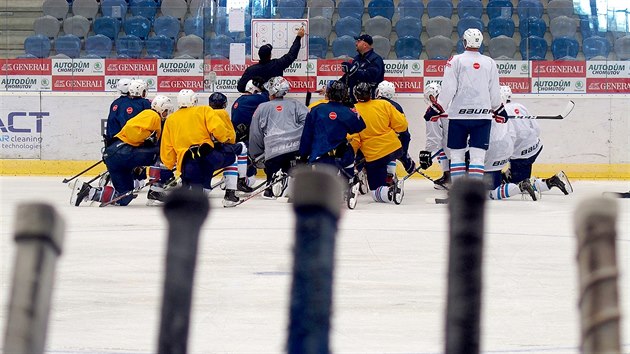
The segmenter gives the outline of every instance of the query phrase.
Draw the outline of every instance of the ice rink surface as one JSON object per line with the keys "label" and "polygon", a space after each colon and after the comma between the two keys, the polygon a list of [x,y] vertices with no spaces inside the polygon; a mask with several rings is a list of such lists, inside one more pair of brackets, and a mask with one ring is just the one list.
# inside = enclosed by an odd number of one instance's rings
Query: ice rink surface
{"label": "ice rink surface", "polygon": [[[167,227],[161,208],[145,206],[146,194],[142,194],[127,207],[69,206],[70,189],[61,183],[62,177],[0,177],[1,212],[0,271],[0,333],[4,334],[15,249],[12,238],[16,204],[28,201],[52,203],[66,221],[66,239],[58,265],[47,342],[47,353],[155,353],[157,346]],[[344,210],[339,226],[336,253],[331,349],[335,353],[442,353],[443,349],[448,241],[448,206],[427,203],[426,198],[444,196],[425,179],[408,179],[402,206],[373,203],[369,196],[361,196],[355,210]],[[630,181],[572,181],[575,193],[566,197],[555,189],[536,202],[517,199],[487,202],[483,276],[482,352],[489,353],[579,353],[578,281],[573,216],[578,201],[603,191],[630,191]],[[214,191],[210,199],[212,209],[201,231],[188,353],[283,353],[286,340],[295,220],[290,203],[255,198],[231,210],[221,207],[222,192]],[[618,199],[618,263],[621,275],[619,287],[623,317],[622,332],[624,353],[630,352],[630,199]]]}

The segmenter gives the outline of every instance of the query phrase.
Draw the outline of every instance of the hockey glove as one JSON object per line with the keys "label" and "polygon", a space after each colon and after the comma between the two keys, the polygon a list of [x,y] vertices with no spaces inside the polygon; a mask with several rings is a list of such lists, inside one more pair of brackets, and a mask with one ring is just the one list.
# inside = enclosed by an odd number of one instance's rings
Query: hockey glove
{"label": "hockey glove", "polygon": [[440,118],[443,118],[447,116],[445,114],[441,114],[436,111],[433,106],[429,106],[424,116],[425,121],[437,122]]}
{"label": "hockey glove", "polygon": [[425,170],[429,168],[432,164],[431,152],[423,150],[424,151],[420,151],[419,156],[419,162],[421,169]]}
{"label": "hockey glove", "polygon": [[352,75],[353,74],[357,71],[359,67],[358,63],[342,62],[341,67],[342,65],[342,70],[343,72],[348,74],[348,76]]}
{"label": "hockey glove", "polygon": [[493,112],[493,116],[494,120],[498,123],[506,123],[508,120],[508,114],[504,107],[503,103],[498,109]]}
{"label": "hockey glove", "polygon": [[154,131],[144,140],[143,145],[144,146],[156,146],[158,142],[158,139],[155,131]]}

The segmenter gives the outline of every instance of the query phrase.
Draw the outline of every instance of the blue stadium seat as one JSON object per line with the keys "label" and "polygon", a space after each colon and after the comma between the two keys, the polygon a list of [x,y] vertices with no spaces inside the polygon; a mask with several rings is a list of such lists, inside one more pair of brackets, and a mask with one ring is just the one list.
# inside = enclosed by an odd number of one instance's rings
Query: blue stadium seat
{"label": "blue stadium seat", "polygon": [[300,19],[304,17],[304,12],[306,5],[306,0],[278,0],[277,5],[277,11],[282,19]]}
{"label": "blue stadium seat", "polygon": [[151,21],[147,18],[140,16],[134,16],[127,19],[123,24],[124,30],[127,35],[133,35],[143,40],[147,38],[151,29]]}
{"label": "blue stadium seat", "polygon": [[470,28],[474,28],[479,29],[483,34],[484,30],[484,26],[483,23],[480,19],[472,17],[467,17],[469,18],[464,18],[460,19],[457,25],[457,31],[459,36],[461,37],[466,30]]}
{"label": "blue stadium seat", "polygon": [[408,36],[418,38],[420,37],[422,30],[422,24],[420,18],[408,17],[403,18],[399,19],[395,26],[396,34],[397,32],[398,37],[403,37]]}
{"label": "blue stadium seat", "polygon": [[309,36],[309,57],[316,58],[320,58],[322,59],[326,58],[328,47],[328,43],[325,38],[313,36]]}
{"label": "blue stadium seat", "polygon": [[602,37],[597,36],[593,36],[584,39],[582,45],[582,50],[584,54],[586,60],[593,60],[593,58],[604,60],[607,58],[610,52],[610,45],[607,39]]}
{"label": "blue stadium seat", "polygon": [[347,16],[339,19],[335,24],[335,31],[337,36],[340,37],[346,35],[352,37],[356,37],[360,35],[362,26],[361,20],[351,16]]}
{"label": "blue stadium seat", "polygon": [[544,10],[542,3],[538,0],[520,0],[517,7],[517,12],[518,16],[521,21],[530,17],[541,18],[543,14]]}
{"label": "blue stadium seat", "polygon": [[342,36],[335,39],[332,44],[332,51],[334,57],[340,57],[342,56],[353,57],[357,54],[356,47],[356,42],[354,38],[349,36]]}
{"label": "blue stadium seat", "polygon": [[572,17],[574,14],[574,5],[572,0],[554,0],[549,2],[547,6],[547,13],[550,20],[554,19],[555,17],[562,16]]}
{"label": "blue stadium seat", "polygon": [[[457,43],[456,46],[456,52],[459,54],[463,53],[465,50],[465,48],[463,44],[463,40],[460,38]],[[484,53],[485,49],[485,45],[482,43],[481,48],[480,46],[479,51],[482,55]]]}
{"label": "blue stadium seat", "polygon": [[117,19],[106,16],[102,16],[104,17],[99,17],[94,20],[93,26],[93,30],[95,34],[101,34],[106,36],[113,40],[117,38],[120,31],[120,23]]}
{"label": "blue stadium seat", "polygon": [[383,16],[391,21],[394,14],[395,10],[394,4],[392,0],[371,0],[368,4],[368,13],[370,17]]}
{"label": "blue stadium seat", "polygon": [[71,58],[79,58],[81,50],[81,42],[80,38],[76,36],[71,34],[60,36],[54,41],[54,47],[55,51],[59,54],[64,54]]}
{"label": "blue stadium seat", "polygon": [[156,35],[163,35],[167,37],[175,39],[179,36],[180,28],[180,22],[175,17],[169,16],[162,16],[155,19],[153,28]]}
{"label": "blue stadium seat", "polygon": [[519,31],[522,38],[525,38],[530,36],[543,37],[547,29],[547,25],[543,19],[531,17],[526,20],[521,20],[519,26]]}
{"label": "blue stadium seat", "polygon": [[519,46],[521,55],[523,60],[545,60],[548,45],[545,39],[540,37],[534,36],[530,36],[522,39]]}
{"label": "blue stadium seat", "polygon": [[186,35],[193,34],[201,38],[205,38],[204,22],[204,18],[200,16],[192,16],[185,19],[184,24],[184,31]]}
{"label": "blue stadium seat", "polygon": [[429,18],[426,23],[426,31],[429,37],[429,38],[437,36],[442,36],[450,38],[453,31],[453,24],[451,19],[441,16],[436,16],[438,17]]}
{"label": "blue stadium seat", "polygon": [[390,41],[388,37],[384,37],[379,35],[374,35],[372,36],[373,40],[373,44],[372,46],[375,52],[381,56],[383,58],[387,59],[391,50],[392,46]]}
{"label": "blue stadium seat", "polygon": [[419,19],[422,17],[424,10],[424,3],[420,0],[400,0],[398,4],[399,18],[410,17],[414,17]]}
{"label": "blue stadium seat", "polygon": [[94,55],[100,58],[107,58],[110,54],[113,46],[112,40],[108,37],[100,34],[96,34],[87,38],[85,42],[85,50],[88,55]]}
{"label": "blue stadium seat", "polygon": [[493,0],[488,3],[486,9],[487,13],[490,20],[498,17],[502,17],[511,18],[513,13],[513,5],[510,0]]}
{"label": "blue stadium seat", "polygon": [[576,60],[579,50],[579,45],[578,41],[573,38],[563,37],[555,38],[552,43],[551,50],[555,61],[556,60]]}
{"label": "blue stadium seat", "polygon": [[489,21],[488,26],[488,33],[491,39],[502,35],[509,37],[513,37],[515,30],[515,26],[514,21],[510,18],[497,17]]}
{"label": "blue stadium seat", "polygon": [[147,55],[146,57],[150,56],[152,57],[164,59],[172,59],[173,55],[175,43],[173,38],[162,35],[157,35],[148,38],[145,42],[145,44]]}
{"label": "blue stadium seat", "polygon": [[427,4],[427,10],[429,18],[432,18],[438,16],[442,16],[448,18],[452,18],[453,8],[453,4],[451,0],[430,0]]}
{"label": "blue stadium seat", "polygon": [[332,27],[331,20],[322,16],[318,16],[309,18],[309,36],[313,36],[328,39],[332,31]]}
{"label": "blue stadium seat", "polygon": [[101,9],[102,15],[115,18],[120,20],[124,20],[126,16],[128,8],[128,3],[124,0],[101,0]]}
{"label": "blue stadium seat", "polygon": [[51,47],[51,43],[48,37],[39,34],[29,36],[25,39],[24,44],[25,54],[32,55],[38,58],[46,58],[50,55]]}
{"label": "blue stadium seat", "polygon": [[474,17],[480,19],[483,13],[483,6],[480,0],[460,0],[457,7],[458,14],[459,18]]}
{"label": "blue stadium seat", "polygon": [[339,0],[339,2],[337,5],[339,17],[342,18],[349,16],[362,20],[364,9],[364,5],[362,0]]}
{"label": "blue stadium seat", "polygon": [[139,37],[132,35],[120,35],[116,40],[115,44],[118,57],[129,58],[140,58],[142,52],[144,47],[144,43]]}
{"label": "blue stadium seat", "polygon": [[412,37],[406,36],[408,37],[400,37],[395,43],[395,50],[397,59],[419,59],[420,55],[422,51],[422,44],[418,37]]}
{"label": "blue stadium seat", "polygon": [[152,23],[155,18],[157,11],[157,4],[155,0],[130,0],[130,4],[129,9],[133,16],[142,16],[149,19]]}

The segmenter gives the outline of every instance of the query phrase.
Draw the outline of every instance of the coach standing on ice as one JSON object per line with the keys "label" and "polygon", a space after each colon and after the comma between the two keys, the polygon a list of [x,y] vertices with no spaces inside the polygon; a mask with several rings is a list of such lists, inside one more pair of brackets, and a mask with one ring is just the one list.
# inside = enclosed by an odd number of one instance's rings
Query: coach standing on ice
{"label": "coach standing on ice", "polygon": [[354,57],[352,62],[344,62],[341,64],[344,74],[340,80],[348,84],[350,96],[353,102],[356,102],[353,93],[354,87],[360,82],[364,82],[370,84],[372,96],[373,99],[377,85],[384,80],[384,62],[381,56],[375,52],[372,47],[373,43],[372,37],[368,34],[364,34],[356,38],[356,48],[358,55]]}
{"label": "coach standing on ice", "polygon": [[451,177],[453,182],[466,174],[465,153],[468,145],[470,156],[470,164],[468,170],[469,177],[481,179],[484,174],[484,163],[486,151],[488,149],[491,126],[491,118],[500,123],[505,123],[508,117],[501,100],[498,71],[494,60],[479,53],[479,49],[482,45],[483,35],[478,29],[470,28],[463,33],[463,42],[466,50],[461,54],[453,56],[447,63],[445,68],[441,92],[436,101],[434,98],[432,108],[440,114],[448,113],[449,125],[447,141],[447,146],[451,152]]}
{"label": "coach standing on ice", "polygon": [[259,62],[247,68],[237,83],[237,90],[243,93],[247,92],[246,89],[247,82],[257,76],[261,78],[263,82],[266,82],[273,77],[282,76],[285,69],[287,69],[297,58],[301,45],[301,41],[305,34],[305,30],[302,26],[298,31],[296,36],[290,48],[288,53],[277,59],[271,59],[273,46],[269,43],[262,46],[258,49]]}

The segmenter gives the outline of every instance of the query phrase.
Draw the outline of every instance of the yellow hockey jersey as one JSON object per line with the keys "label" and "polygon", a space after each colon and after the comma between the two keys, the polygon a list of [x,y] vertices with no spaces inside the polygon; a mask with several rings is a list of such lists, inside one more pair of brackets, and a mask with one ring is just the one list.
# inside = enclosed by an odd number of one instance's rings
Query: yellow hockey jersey
{"label": "yellow hockey jersey", "polygon": [[385,100],[376,99],[365,102],[356,102],[355,107],[365,122],[366,128],[355,136],[353,134],[351,144],[355,150],[360,149],[364,155],[367,162],[375,161],[389,154],[402,147],[402,145],[398,137],[397,133],[403,132],[408,128],[408,124],[404,114],[400,113],[392,104]]}

